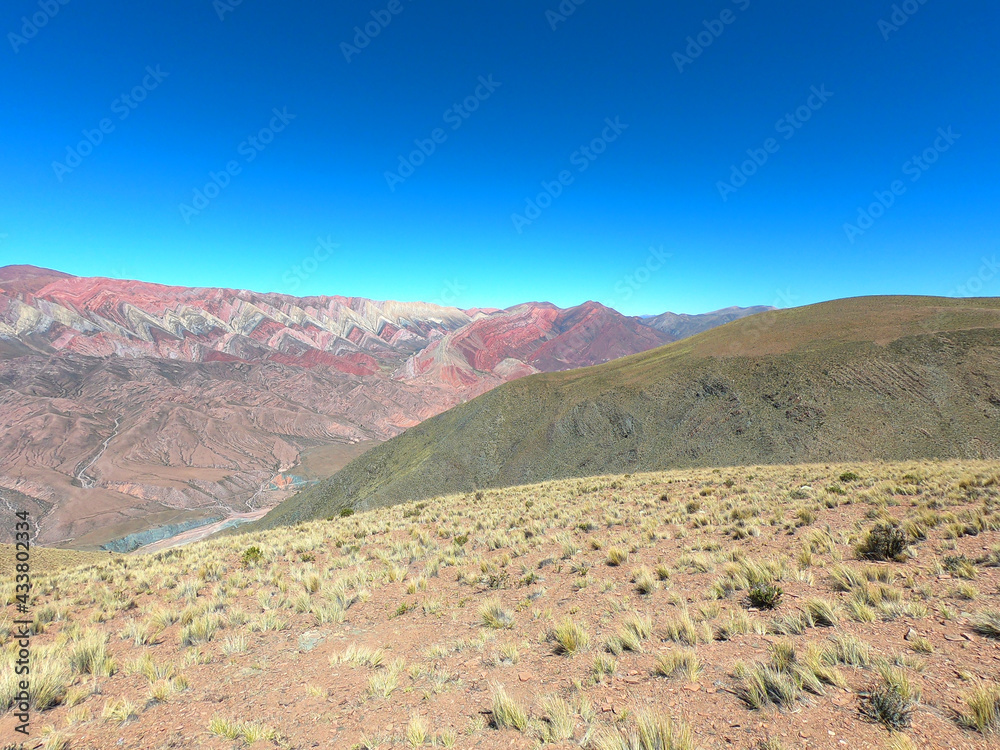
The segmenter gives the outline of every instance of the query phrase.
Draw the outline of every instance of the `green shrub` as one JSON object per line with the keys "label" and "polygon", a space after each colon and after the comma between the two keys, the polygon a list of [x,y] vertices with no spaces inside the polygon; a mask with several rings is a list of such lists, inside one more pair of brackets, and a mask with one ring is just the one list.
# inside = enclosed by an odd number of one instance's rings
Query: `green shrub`
{"label": "green shrub", "polygon": [[907,536],[897,523],[890,523],[884,522],[878,524],[870,530],[858,548],[859,555],[865,559],[881,561],[902,561],[909,546]]}
{"label": "green shrub", "polygon": [[880,685],[873,689],[868,695],[864,696],[862,704],[862,712],[865,717],[874,722],[879,723],[891,730],[901,730],[910,726],[914,707],[914,703],[886,685]]}
{"label": "green shrub", "polygon": [[753,607],[760,609],[774,609],[780,602],[784,593],[782,588],[772,583],[754,585],[748,592],[748,600]]}
{"label": "green shrub", "polygon": [[262,550],[256,546],[251,546],[242,552],[241,560],[244,567],[249,567],[263,561],[264,557]]}
{"label": "green shrub", "polygon": [[910,726],[913,712],[920,697],[919,688],[912,684],[903,670],[889,666],[880,667],[881,680],[869,693],[862,695],[861,712],[864,717],[893,731],[901,730]]}

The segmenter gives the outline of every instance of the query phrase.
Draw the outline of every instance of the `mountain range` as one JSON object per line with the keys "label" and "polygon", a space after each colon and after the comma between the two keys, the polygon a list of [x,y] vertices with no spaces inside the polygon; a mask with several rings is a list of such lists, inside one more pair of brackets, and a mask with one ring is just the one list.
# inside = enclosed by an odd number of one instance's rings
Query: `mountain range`
{"label": "mountain range", "polygon": [[945,458],[1000,459],[1000,299],[955,299],[920,297],[868,297],[762,313],[659,348],[586,369],[538,375],[510,383],[426,421],[361,456],[330,477],[280,505],[255,526],[265,528],[407,501],[559,479],[696,467]]}
{"label": "mountain range", "polygon": [[29,266],[0,267],[0,497],[8,506],[28,509],[40,520],[36,542],[92,548],[127,538],[126,548],[190,527],[242,514],[257,514],[312,479],[327,476],[369,447],[393,437],[454,406],[524,376],[594,365],[661,346],[699,330],[758,312],[764,308],[732,308],[702,316],[631,317],[591,301],[565,310],[548,303],[526,303],[503,310],[456,308],[338,296],[303,297],[229,289],[174,287],[120,279],[86,278]]}

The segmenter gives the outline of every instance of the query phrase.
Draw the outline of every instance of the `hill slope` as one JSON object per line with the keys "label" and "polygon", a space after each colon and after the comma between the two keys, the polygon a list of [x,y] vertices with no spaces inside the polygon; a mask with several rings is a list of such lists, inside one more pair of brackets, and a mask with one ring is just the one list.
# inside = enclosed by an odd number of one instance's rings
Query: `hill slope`
{"label": "hill slope", "polygon": [[[83,567],[33,572],[31,657],[32,737],[44,726],[52,731],[24,747],[135,750],[259,750],[449,748],[484,750],[620,750],[640,747],[697,750],[996,750],[1000,718],[981,708],[1000,694],[1000,464],[958,461],[701,469],[560,481],[484,492],[481,501],[460,495],[254,534],[218,539],[152,555],[109,556]],[[858,561],[856,548],[877,522],[891,517],[915,535],[906,555],[893,562]],[[0,746],[15,740],[17,631],[9,623],[0,654]],[[638,717],[649,711],[694,733],[692,742],[629,744]],[[872,718],[896,722],[894,735]],[[13,580],[2,590],[14,600]]]}
{"label": "hill slope", "polygon": [[357,459],[329,479],[283,503],[258,523],[265,528],[335,514],[341,507],[365,508],[438,495],[559,478],[695,466],[793,463],[815,461],[941,457],[994,458],[1000,456],[1000,300],[884,297],[850,299],[754,316],[665,347],[584,370],[534,376],[511,383],[427,421]]}

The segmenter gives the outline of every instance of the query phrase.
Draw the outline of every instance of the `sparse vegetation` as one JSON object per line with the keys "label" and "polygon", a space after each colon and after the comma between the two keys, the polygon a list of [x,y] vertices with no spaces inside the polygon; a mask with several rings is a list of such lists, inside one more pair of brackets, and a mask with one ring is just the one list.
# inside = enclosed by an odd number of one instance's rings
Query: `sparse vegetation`
{"label": "sparse vegetation", "polygon": [[[734,747],[752,750],[755,736],[792,737],[817,707],[835,699],[845,717],[840,685],[854,691],[853,721],[900,727],[918,706],[920,683],[927,682],[928,712],[951,747],[963,747],[975,733],[996,736],[997,688],[976,657],[1000,634],[1000,477],[993,463],[864,465],[862,481],[839,481],[843,467],[765,467],[716,473],[710,469],[554,482],[530,487],[483,491],[489,500],[473,507],[462,497],[372,511],[271,533],[218,539],[158,555],[111,557],[36,579],[31,701],[71,746],[112,746],[117,737],[167,721],[204,734],[211,712],[190,727],[184,708],[208,691],[218,701],[215,728],[237,748],[271,732],[267,723],[241,722],[241,691],[220,686],[256,684],[263,675],[285,696],[332,709],[359,747],[475,745],[488,722],[536,745],[569,743],[583,747],[643,747],[638,715],[653,695],[674,694],[684,716],[694,703],[714,721],[756,708],[783,707],[752,719],[767,726]],[[921,556],[904,555],[902,562],[853,559],[857,547],[890,513]],[[0,620],[0,709],[13,704],[13,622]],[[280,726],[290,746],[316,741],[312,723],[293,717]],[[503,685],[492,720],[475,689],[484,680]],[[277,724],[278,702],[261,697],[265,711],[250,718]],[[342,711],[343,685],[351,685],[357,709]],[[456,712],[440,722],[434,708],[443,697]],[[625,684],[634,705],[610,698]],[[262,557],[245,566],[242,555],[254,546]],[[769,656],[738,658],[771,643]],[[836,481],[846,494],[826,492]],[[883,744],[904,736],[884,734]]]}
{"label": "sparse vegetation", "polygon": [[498,599],[490,599],[482,605],[479,612],[482,625],[489,628],[496,629],[504,629],[513,627],[514,623],[513,615],[502,606]]}
{"label": "sparse vegetation", "polygon": [[251,546],[244,550],[241,556],[241,562],[244,567],[250,567],[258,564],[262,562],[264,558],[262,550],[257,546]]}
{"label": "sparse vegetation", "polygon": [[1000,639],[1000,609],[984,609],[976,614],[973,619],[973,629],[979,634],[992,639]]}

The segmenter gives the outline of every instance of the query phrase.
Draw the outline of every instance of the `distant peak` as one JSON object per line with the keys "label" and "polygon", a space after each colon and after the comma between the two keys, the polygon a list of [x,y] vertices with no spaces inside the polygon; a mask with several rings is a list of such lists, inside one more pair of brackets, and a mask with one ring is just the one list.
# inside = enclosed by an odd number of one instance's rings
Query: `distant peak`
{"label": "distant peak", "polygon": [[0,280],[3,280],[44,276],[60,278],[69,278],[73,275],[51,269],[39,267],[28,264],[17,264],[0,267]]}
{"label": "distant peak", "polygon": [[0,266],[0,288],[11,293],[33,293],[51,283],[63,279],[76,278],[71,275],[58,271],[26,264]]}

